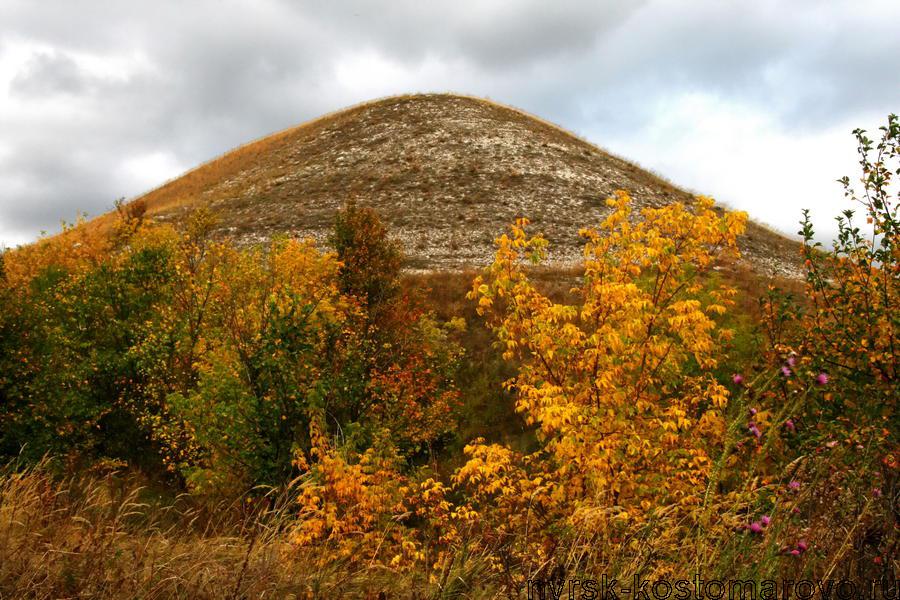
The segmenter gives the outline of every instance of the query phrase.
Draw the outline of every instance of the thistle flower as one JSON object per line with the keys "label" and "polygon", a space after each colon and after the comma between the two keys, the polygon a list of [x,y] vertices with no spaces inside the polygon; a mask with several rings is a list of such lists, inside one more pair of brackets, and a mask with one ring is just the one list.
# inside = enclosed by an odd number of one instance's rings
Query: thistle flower
{"label": "thistle flower", "polygon": [[760,519],[760,523],[761,523],[763,527],[768,527],[771,522],[771,518],[767,515],[763,515]]}
{"label": "thistle flower", "polygon": [[756,408],[752,407],[749,409],[749,413],[751,416],[755,416],[757,413],[758,412]]}
{"label": "thistle flower", "polygon": [[786,365],[781,367],[781,372],[783,376],[787,378],[791,376],[792,372],[790,368]]}
{"label": "thistle flower", "polygon": [[822,372],[817,375],[815,379],[815,383],[820,386],[826,385],[829,381],[829,377],[826,373]]}
{"label": "thistle flower", "polygon": [[739,386],[743,384],[744,380],[743,374],[737,373],[733,375],[732,380],[734,384]]}
{"label": "thistle flower", "polygon": [[795,424],[792,419],[789,419],[785,421],[784,425],[786,429],[792,433],[796,431],[796,427]]}
{"label": "thistle flower", "polygon": [[748,528],[751,533],[758,534],[762,533],[763,529],[762,525],[758,522],[754,522],[750,524]]}
{"label": "thistle flower", "polygon": [[788,489],[796,491],[797,490],[799,490],[800,486],[800,482],[795,480],[793,480],[788,483]]}
{"label": "thistle flower", "polygon": [[792,549],[789,553],[790,555],[795,556],[799,556],[801,552],[797,549]]}
{"label": "thistle flower", "polygon": [[797,545],[797,549],[801,552],[805,552],[808,548],[808,543],[803,539],[802,539],[798,541]]}

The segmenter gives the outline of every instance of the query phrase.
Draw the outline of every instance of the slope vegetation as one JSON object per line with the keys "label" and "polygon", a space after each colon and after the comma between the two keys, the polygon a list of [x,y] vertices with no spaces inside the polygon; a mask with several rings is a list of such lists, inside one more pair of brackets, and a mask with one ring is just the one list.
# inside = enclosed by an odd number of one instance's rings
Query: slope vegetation
{"label": "slope vegetation", "polygon": [[[239,147],[142,196],[152,218],[178,222],[193,206],[209,206],[219,215],[218,235],[235,238],[241,245],[262,242],[281,233],[324,240],[336,209],[352,198],[377,209],[408,254],[408,267],[432,270],[485,265],[491,260],[493,239],[517,216],[527,216],[551,242],[551,262],[569,264],[580,257],[579,226],[598,222],[607,212],[604,199],[617,189],[626,189],[640,206],[657,206],[690,197],[688,193],[628,162],[614,156],[549,123],[522,112],[484,100],[456,95],[429,94],[388,98],[347,109]],[[749,263],[760,274],[790,276],[796,272],[796,244],[760,226],[751,224],[742,248]]]}

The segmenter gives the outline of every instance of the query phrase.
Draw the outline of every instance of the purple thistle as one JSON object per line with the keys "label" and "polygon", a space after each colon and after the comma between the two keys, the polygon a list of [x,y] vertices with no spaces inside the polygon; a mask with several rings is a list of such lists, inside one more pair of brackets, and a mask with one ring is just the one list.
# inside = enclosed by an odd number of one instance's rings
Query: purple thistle
{"label": "purple thistle", "polygon": [[767,515],[763,515],[760,519],[760,523],[765,527],[769,526],[771,522],[771,518]]}
{"label": "purple thistle", "polygon": [[788,487],[790,490],[799,490],[800,486],[800,482],[795,480],[793,480],[789,482]]}
{"label": "purple thistle", "polygon": [[826,373],[822,372],[816,376],[815,381],[817,385],[822,386],[826,385],[829,381],[829,377]]}
{"label": "purple thistle", "polygon": [[744,383],[744,378],[742,374],[738,373],[733,375],[732,379],[734,384],[740,386]]}
{"label": "purple thistle", "polygon": [[749,413],[751,416],[755,416],[757,413],[758,412],[756,408],[752,407],[749,409]]}
{"label": "purple thistle", "polygon": [[785,421],[784,425],[787,430],[791,432],[795,432],[796,430],[795,424],[792,419],[789,419]]}
{"label": "purple thistle", "polygon": [[757,534],[758,534],[762,533],[763,529],[763,528],[759,522],[754,522],[750,524],[749,529],[752,533]]}
{"label": "purple thistle", "polygon": [[799,556],[801,552],[798,549],[794,549],[789,552],[789,554],[793,556]]}
{"label": "purple thistle", "polygon": [[807,543],[804,539],[800,539],[797,544],[797,548],[800,552],[804,552],[808,549],[808,545]]}
{"label": "purple thistle", "polygon": [[790,368],[786,365],[781,367],[781,372],[783,376],[787,378],[791,376],[792,372]]}

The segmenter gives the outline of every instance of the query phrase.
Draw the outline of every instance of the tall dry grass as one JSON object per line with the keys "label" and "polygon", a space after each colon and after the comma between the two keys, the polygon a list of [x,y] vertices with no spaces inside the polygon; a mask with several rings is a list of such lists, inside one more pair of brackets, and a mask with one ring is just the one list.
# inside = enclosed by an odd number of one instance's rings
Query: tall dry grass
{"label": "tall dry grass", "polygon": [[386,590],[404,590],[404,597],[422,595],[414,576],[407,575],[399,582],[397,573],[378,568],[355,567],[343,560],[334,560],[325,567],[316,566],[316,557],[289,544],[290,515],[284,498],[270,497],[265,502],[249,502],[246,498],[214,506],[203,506],[185,496],[156,501],[136,476],[113,473],[58,478],[47,462],[21,470],[9,465],[0,475],[0,598],[58,599],[63,598],[221,599],[258,598],[377,597]]}

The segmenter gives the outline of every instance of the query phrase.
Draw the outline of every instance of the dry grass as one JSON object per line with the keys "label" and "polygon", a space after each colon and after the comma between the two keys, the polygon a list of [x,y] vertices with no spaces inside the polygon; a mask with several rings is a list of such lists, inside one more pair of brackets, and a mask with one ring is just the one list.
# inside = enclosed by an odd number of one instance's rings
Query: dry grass
{"label": "dry grass", "polygon": [[[315,557],[287,543],[291,515],[283,501],[249,503],[245,498],[208,508],[186,497],[155,500],[135,475],[88,475],[61,480],[51,474],[47,462],[25,470],[15,471],[9,466],[0,479],[0,598],[58,599],[63,598],[181,598],[185,599],[355,597],[377,597],[382,590],[397,590],[397,575],[386,570],[354,567],[343,560],[334,560],[324,568],[315,566]],[[404,581],[410,592],[416,593],[416,579],[408,575]]]}
{"label": "dry grass", "polygon": [[[0,476],[0,598],[62,599],[67,598],[101,599],[398,598],[523,598],[524,589],[517,595],[507,574],[490,572],[485,554],[460,547],[438,581],[426,582],[423,572],[397,572],[385,567],[354,564],[351,558],[340,558],[332,549],[302,550],[288,542],[293,517],[286,497],[249,501],[245,498],[207,507],[188,497],[155,497],[136,474],[109,472],[59,478],[46,462],[25,470],[9,464]],[[602,572],[629,582],[636,573],[651,581],[674,573],[646,568],[663,551],[682,561],[677,577],[700,571],[708,579],[810,579],[831,577],[866,582],[897,569],[897,535],[889,520],[888,501],[870,498],[854,503],[860,492],[831,481],[846,459],[838,448],[838,456],[807,460],[803,476],[807,483],[797,500],[813,513],[807,526],[798,531],[786,516],[776,514],[766,539],[720,531],[711,537],[699,530],[683,532],[676,523],[650,523],[622,540],[573,533],[560,549],[558,574],[599,579]],[[800,534],[816,549],[800,560],[785,554],[779,539],[795,539]],[[747,506],[739,502],[726,509],[738,521]],[[885,564],[875,564],[872,557],[886,554]]]}

